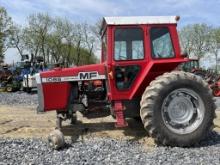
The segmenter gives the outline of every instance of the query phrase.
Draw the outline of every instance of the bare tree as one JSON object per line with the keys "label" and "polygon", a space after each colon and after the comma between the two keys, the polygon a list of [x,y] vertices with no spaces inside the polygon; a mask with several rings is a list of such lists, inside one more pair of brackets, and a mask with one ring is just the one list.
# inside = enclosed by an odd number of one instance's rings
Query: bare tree
{"label": "bare tree", "polygon": [[75,24],[74,27],[75,30],[74,33],[73,43],[75,47],[76,51],[76,56],[74,57],[76,57],[75,61],[75,65],[78,66],[80,63],[81,47],[82,47],[83,38],[82,36],[83,32],[82,28],[82,24]]}
{"label": "bare tree", "polygon": [[192,54],[192,47],[193,49],[192,41],[193,43],[192,39],[192,35],[193,31],[191,25],[189,25],[184,27],[180,30],[179,34],[180,32],[180,38],[181,48],[183,52],[187,52],[187,53],[190,57]]}
{"label": "bare tree", "polygon": [[62,42],[64,51],[62,52],[64,53],[63,56],[63,62],[66,67],[67,67],[73,63],[75,62],[72,59],[71,61],[71,56],[73,56],[73,52],[72,50],[74,46],[74,44],[73,40],[75,36],[74,32],[76,29],[75,30],[74,26],[69,20],[65,19],[66,20],[60,20],[61,27],[61,31],[63,35]]}
{"label": "bare tree", "polygon": [[82,28],[83,42],[84,48],[88,49],[89,53],[89,55],[92,55],[93,53],[96,40],[96,38],[92,30],[92,26],[91,26],[86,23],[82,24],[81,23]]}
{"label": "bare tree", "polygon": [[204,57],[205,55],[209,50],[209,38],[211,30],[211,27],[207,26],[209,25],[203,24],[197,24],[193,25],[192,42],[193,49],[192,50],[193,53],[198,59],[200,62],[200,59]]}
{"label": "bare tree", "polygon": [[102,27],[102,19],[99,19],[94,25],[90,25],[91,31],[93,36],[95,40],[95,49],[99,51],[101,50],[101,46],[102,40],[100,32]]}
{"label": "bare tree", "polygon": [[189,25],[183,28],[180,32],[181,39],[182,43],[182,47],[187,51],[190,56],[198,57],[197,58],[200,62],[200,59],[204,57],[207,52],[209,52],[209,47],[210,41],[209,43],[209,38],[211,31],[211,27],[205,24],[192,24],[194,25]]}
{"label": "bare tree", "polygon": [[220,41],[220,28],[215,28],[217,29],[212,29],[211,34],[210,32],[209,43],[209,49],[210,53],[214,54],[215,58],[215,70],[217,73],[218,69],[218,63],[219,57]]}
{"label": "bare tree", "polygon": [[34,58],[39,55],[40,45],[40,41],[38,35],[28,27],[24,28],[23,38],[24,37],[23,41],[25,45],[25,47],[32,55],[33,53]]}
{"label": "bare tree", "polygon": [[16,48],[17,49],[20,56],[22,56],[25,49],[24,37],[24,33],[22,32],[24,32],[21,26],[17,25],[13,25],[12,30],[12,34],[10,38],[10,47]]}

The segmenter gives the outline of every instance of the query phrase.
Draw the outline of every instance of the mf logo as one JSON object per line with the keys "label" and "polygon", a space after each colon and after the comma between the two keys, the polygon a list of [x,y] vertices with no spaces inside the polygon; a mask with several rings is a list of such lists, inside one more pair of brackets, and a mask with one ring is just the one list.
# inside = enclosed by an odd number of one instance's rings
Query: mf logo
{"label": "mf logo", "polygon": [[80,72],[79,75],[79,79],[82,80],[93,79],[97,77],[98,75],[98,73],[96,72]]}

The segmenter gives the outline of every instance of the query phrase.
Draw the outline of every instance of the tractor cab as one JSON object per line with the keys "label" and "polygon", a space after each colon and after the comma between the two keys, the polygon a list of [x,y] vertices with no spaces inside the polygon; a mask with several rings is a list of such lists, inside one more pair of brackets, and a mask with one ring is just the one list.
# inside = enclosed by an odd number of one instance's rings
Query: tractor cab
{"label": "tractor cab", "polygon": [[168,16],[154,17],[144,16],[142,17],[106,17],[103,19],[101,32],[102,40],[102,50],[101,63],[105,64],[107,68],[108,86],[108,95],[111,100],[130,100],[135,98],[138,99],[142,95],[143,91],[153,78],[161,74],[173,70],[176,66],[182,62],[187,61],[182,55],[181,57],[180,49],[176,27],[179,16]]}

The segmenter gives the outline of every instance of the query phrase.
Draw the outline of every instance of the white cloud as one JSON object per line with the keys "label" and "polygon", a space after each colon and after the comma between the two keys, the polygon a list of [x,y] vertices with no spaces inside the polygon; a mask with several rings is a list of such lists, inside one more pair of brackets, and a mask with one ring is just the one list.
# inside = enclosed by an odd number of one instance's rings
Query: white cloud
{"label": "white cloud", "polygon": [[153,0],[155,1],[147,0],[140,0],[136,1],[128,0],[119,0],[121,1],[113,0],[50,0],[40,0],[36,1],[20,0],[0,0],[0,4],[6,7],[16,22],[20,22],[23,24],[27,15],[38,12],[47,12],[53,16],[57,16],[66,17],[75,21],[81,21],[94,22],[99,18],[103,16],[122,15],[179,15],[183,18],[181,22],[185,20],[191,23],[192,22],[207,21],[207,23],[220,24],[220,22],[215,21],[216,17],[219,17],[219,8],[220,2],[216,0],[207,1],[203,0]]}
{"label": "white cloud", "polygon": [[5,62],[9,64],[12,64],[17,62],[21,60],[21,59],[18,53],[17,49],[11,48],[6,51]]}
{"label": "white cloud", "polygon": [[28,15],[34,12],[44,12],[44,10],[39,6],[31,1],[25,0],[15,0],[9,1],[11,0],[0,0],[0,5],[5,7],[8,11],[8,12],[15,22],[20,24],[24,24],[27,16]]}
{"label": "white cloud", "polygon": [[112,1],[100,0],[79,0],[81,1],[75,0],[46,0],[48,1],[42,0],[35,1],[21,0],[16,0],[12,1],[8,0],[0,0],[0,5],[4,6],[12,17],[15,22],[22,24],[24,24],[27,16],[33,13],[42,12],[47,12],[51,15],[54,16],[58,16],[70,18],[74,18],[78,20],[82,18],[84,22],[86,20],[89,22],[96,20],[100,17],[107,15],[117,15],[122,12],[120,4],[114,3]]}

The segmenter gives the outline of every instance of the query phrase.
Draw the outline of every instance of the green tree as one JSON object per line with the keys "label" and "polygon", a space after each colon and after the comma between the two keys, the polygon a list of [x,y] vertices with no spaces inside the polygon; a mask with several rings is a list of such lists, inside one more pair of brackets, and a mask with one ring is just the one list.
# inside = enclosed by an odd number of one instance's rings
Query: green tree
{"label": "green tree", "polygon": [[[76,53],[78,51],[74,46],[71,51],[72,51],[71,55],[72,55],[70,58],[71,61],[76,61],[78,62],[77,65],[78,66],[86,65],[91,64],[97,63],[98,61],[97,57],[93,54],[90,54],[89,50],[84,48],[80,48],[80,58],[79,60],[77,59],[78,57]],[[73,65],[75,64],[73,63],[72,63]]]}
{"label": "green tree", "polygon": [[9,17],[6,10],[4,9],[6,8],[0,7],[0,63],[3,62],[4,58],[4,54],[7,49],[8,49],[9,46],[8,42],[9,44],[9,37],[12,33],[12,22],[11,17]]}
{"label": "green tree", "polygon": [[42,56],[45,63],[62,63],[66,67],[73,65],[81,65],[85,64],[96,63],[97,59],[94,54],[95,47],[96,43],[96,38],[95,34],[92,29],[92,26],[85,23],[73,23],[67,19],[62,18],[58,17],[54,18],[47,15],[49,14],[39,13],[37,14],[33,14],[28,17],[28,22],[27,26],[23,28],[18,26],[13,26],[13,34],[11,38],[11,43],[12,47],[17,48],[20,55],[22,55],[24,51],[33,54],[34,58],[37,56]]}
{"label": "green tree", "polygon": [[43,57],[45,63],[48,55],[49,57],[49,52],[47,49],[46,41],[50,31],[52,24],[52,18],[47,14],[39,13],[37,14],[33,14],[28,17],[28,25],[25,29],[25,43],[29,50],[33,53],[35,57],[38,55],[44,56]]}
{"label": "green tree", "polygon": [[72,49],[74,45],[73,40],[73,39],[75,36],[75,29],[74,24],[72,24],[69,20],[60,18],[56,18],[54,22],[55,22],[55,35],[56,33],[58,37],[59,35],[59,40],[61,40],[61,45],[62,43],[61,49],[62,49],[61,53],[62,59],[62,63],[67,67],[73,63],[70,58],[72,53]]}
{"label": "green tree", "polygon": [[50,56],[50,62],[55,63],[59,63],[61,62],[63,49],[62,41],[61,37],[57,34],[55,33],[50,34],[47,38],[47,44],[50,54],[51,58]]}

